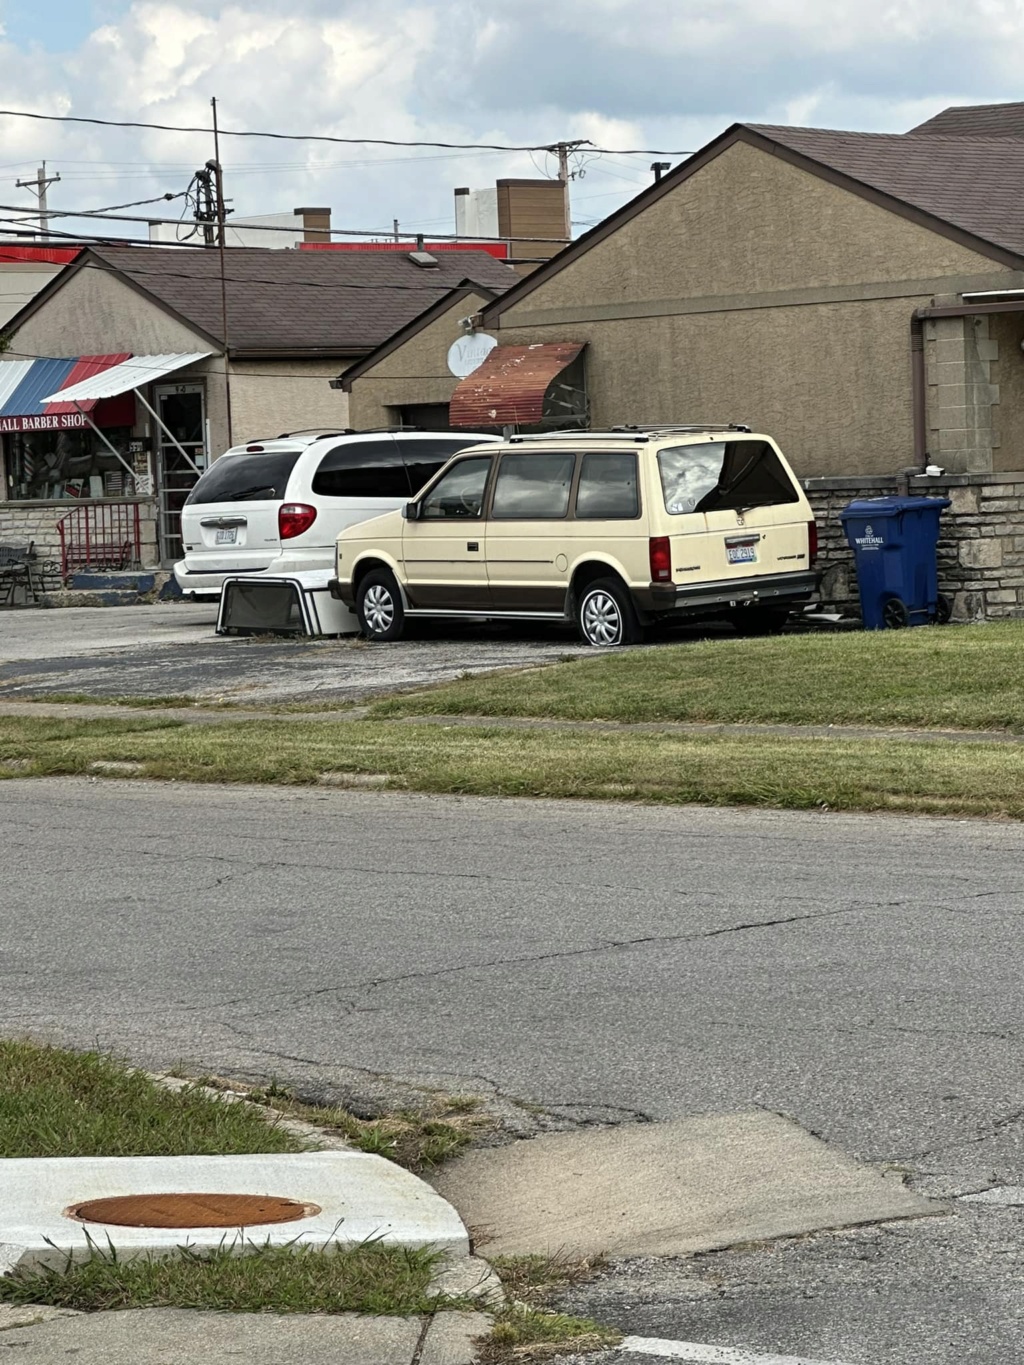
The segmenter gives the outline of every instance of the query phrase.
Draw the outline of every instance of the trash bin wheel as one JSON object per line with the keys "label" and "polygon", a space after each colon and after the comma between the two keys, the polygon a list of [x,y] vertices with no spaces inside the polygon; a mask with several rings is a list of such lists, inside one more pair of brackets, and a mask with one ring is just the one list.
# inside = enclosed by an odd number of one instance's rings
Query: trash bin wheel
{"label": "trash bin wheel", "polygon": [[936,604],[936,623],[942,625],[946,624],[950,621],[952,613],[952,604],[949,598],[940,593],[937,597]]}
{"label": "trash bin wheel", "polygon": [[886,629],[900,629],[909,626],[909,612],[904,602],[900,598],[892,597],[885,602],[882,613],[883,623]]}

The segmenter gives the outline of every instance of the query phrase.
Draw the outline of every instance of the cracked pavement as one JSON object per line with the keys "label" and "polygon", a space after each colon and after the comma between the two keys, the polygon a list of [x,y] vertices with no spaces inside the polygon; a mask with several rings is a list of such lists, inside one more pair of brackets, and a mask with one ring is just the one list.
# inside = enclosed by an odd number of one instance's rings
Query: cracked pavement
{"label": "cracked pavement", "polygon": [[[761,1107],[784,1114],[854,1156],[903,1172],[922,1193],[954,1200],[950,1217],[722,1254],[712,1262],[621,1267],[587,1292],[591,1311],[638,1335],[700,1340],[857,1365],[1005,1365],[1021,1324],[1020,1208],[958,1204],[956,1196],[1024,1182],[1024,1049],[1016,943],[1024,904],[1024,828],[1016,824],[895,817],[421,797],[345,790],[200,787],[126,780],[3,781],[6,914],[0,934],[0,1030],[113,1049],[147,1066],[276,1079],[313,1095],[372,1102],[386,1076],[542,1105],[557,1123],[653,1120]],[[842,1267],[859,1260],[872,1269],[844,1299]]]}

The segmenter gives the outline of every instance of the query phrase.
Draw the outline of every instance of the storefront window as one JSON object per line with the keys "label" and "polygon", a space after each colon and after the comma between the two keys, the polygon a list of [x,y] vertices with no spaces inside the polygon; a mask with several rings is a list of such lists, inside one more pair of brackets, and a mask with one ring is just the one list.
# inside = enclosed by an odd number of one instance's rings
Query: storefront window
{"label": "storefront window", "polygon": [[[6,474],[6,499],[11,500],[46,500],[70,498],[115,498],[133,496],[136,491],[132,477],[91,427],[69,430],[42,430],[8,433],[3,437]],[[105,429],[104,436],[131,466],[129,446],[132,436],[131,427]]]}

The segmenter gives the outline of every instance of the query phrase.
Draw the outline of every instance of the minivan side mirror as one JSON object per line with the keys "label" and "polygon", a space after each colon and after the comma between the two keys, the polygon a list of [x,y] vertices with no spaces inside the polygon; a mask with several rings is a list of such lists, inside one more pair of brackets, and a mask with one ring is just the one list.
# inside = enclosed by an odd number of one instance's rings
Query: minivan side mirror
{"label": "minivan side mirror", "polygon": [[413,501],[405,504],[402,510],[403,516],[406,520],[414,521],[420,519],[420,506],[418,502]]}

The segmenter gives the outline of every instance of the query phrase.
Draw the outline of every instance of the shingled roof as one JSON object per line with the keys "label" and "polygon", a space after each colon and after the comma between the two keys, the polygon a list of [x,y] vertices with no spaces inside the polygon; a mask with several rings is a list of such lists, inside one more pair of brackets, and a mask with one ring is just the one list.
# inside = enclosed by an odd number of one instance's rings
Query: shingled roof
{"label": "shingled roof", "polygon": [[759,125],[743,125],[755,133],[868,186],[1004,249],[1024,255],[1024,138],[926,134],[877,134]]}
{"label": "shingled roof", "polygon": [[496,319],[552,277],[680,185],[737,142],[745,142],[844,187],[1017,270],[1024,264],[1024,103],[949,109],[908,134],[878,134],[769,125],[735,124],[488,305],[483,311],[485,322]]}
{"label": "shingled roof", "polygon": [[[372,349],[467,277],[497,293],[509,287],[517,278],[511,268],[482,251],[437,252],[437,267],[419,267],[404,251],[307,251],[231,247],[224,252],[229,344],[232,354],[357,356]],[[107,246],[89,248],[11,322],[14,328],[77,270],[88,268],[110,269],[216,342],[224,343],[220,253],[214,250]]]}
{"label": "shingled roof", "polygon": [[976,136],[981,137],[1024,138],[1024,102],[989,105],[950,107],[910,131],[910,135]]}

